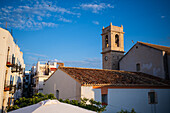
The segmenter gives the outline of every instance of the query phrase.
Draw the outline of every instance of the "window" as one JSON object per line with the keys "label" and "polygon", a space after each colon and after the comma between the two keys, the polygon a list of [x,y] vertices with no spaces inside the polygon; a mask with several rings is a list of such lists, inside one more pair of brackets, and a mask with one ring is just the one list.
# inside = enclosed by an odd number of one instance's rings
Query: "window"
{"label": "window", "polygon": [[149,105],[150,104],[157,104],[157,99],[156,92],[152,91],[153,92],[148,92]]}
{"label": "window", "polygon": [[102,105],[107,105],[107,94],[102,94]]}
{"label": "window", "polygon": [[59,99],[59,90],[56,90],[56,98]]}
{"label": "window", "polygon": [[12,64],[15,64],[15,58],[13,53],[12,56]]}
{"label": "window", "polygon": [[139,72],[140,70],[140,64],[138,62],[136,65],[136,71]]}
{"label": "window", "polygon": [[119,35],[117,33],[115,36],[115,43],[118,48],[119,46]]}
{"label": "window", "polygon": [[109,46],[108,41],[108,35],[106,35],[105,40],[105,47],[108,47]]}

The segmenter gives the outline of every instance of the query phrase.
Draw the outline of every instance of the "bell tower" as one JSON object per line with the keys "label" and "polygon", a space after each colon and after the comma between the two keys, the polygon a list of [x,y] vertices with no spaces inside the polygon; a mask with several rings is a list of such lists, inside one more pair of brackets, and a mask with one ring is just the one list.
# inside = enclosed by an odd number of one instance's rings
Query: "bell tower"
{"label": "bell tower", "polygon": [[103,69],[118,70],[119,70],[119,61],[124,55],[124,35],[123,28],[122,24],[121,27],[116,26],[112,25],[112,23],[109,24],[111,25],[105,28],[103,26],[102,33],[102,53],[101,51],[102,57],[102,61]]}

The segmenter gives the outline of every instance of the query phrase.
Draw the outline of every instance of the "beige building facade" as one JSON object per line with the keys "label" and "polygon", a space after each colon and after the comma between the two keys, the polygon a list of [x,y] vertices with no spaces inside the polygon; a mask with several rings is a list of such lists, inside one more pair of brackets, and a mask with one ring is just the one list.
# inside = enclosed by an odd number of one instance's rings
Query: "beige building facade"
{"label": "beige building facade", "polygon": [[48,62],[40,61],[42,62],[38,61],[35,67],[33,66],[34,69],[32,70],[36,70],[31,72],[33,72],[35,76],[33,77],[34,79],[34,84],[33,91],[34,89],[33,93],[35,93],[33,94],[43,92],[43,88],[44,80],[45,80],[56,70],[58,65],[63,66],[64,66],[64,63],[52,62]]}
{"label": "beige building facade", "polygon": [[124,54],[124,35],[123,28],[122,24],[121,27],[116,26],[112,25],[112,23],[109,24],[111,25],[105,28],[103,26],[102,33],[102,53],[101,51],[102,57],[103,69],[104,69],[118,70],[119,68],[119,64],[118,66],[119,61],[122,57]]}
{"label": "beige building facade", "polygon": [[23,58],[23,54],[17,44],[15,43],[13,38],[10,32],[2,28],[0,28],[0,68],[1,66],[0,73],[0,113],[4,112],[6,107],[6,106],[11,105],[13,104],[14,100],[21,97],[22,95],[22,77],[24,73],[25,67],[24,61]]}
{"label": "beige building facade", "polygon": [[170,77],[170,47],[168,47],[157,45],[141,42],[137,42],[126,54],[120,61],[119,63],[120,67],[120,70],[131,71],[136,72],[141,72],[156,76],[165,79],[169,79]]}

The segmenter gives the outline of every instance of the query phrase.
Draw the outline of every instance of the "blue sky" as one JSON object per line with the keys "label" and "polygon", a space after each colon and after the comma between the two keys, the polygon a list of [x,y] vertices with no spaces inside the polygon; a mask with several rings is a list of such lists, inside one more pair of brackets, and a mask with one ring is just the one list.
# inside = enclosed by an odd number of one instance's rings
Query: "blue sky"
{"label": "blue sky", "polygon": [[47,0],[0,0],[0,27],[5,28],[5,24],[7,20],[7,27],[9,31],[13,28],[13,36],[24,54],[24,58],[27,71],[34,64],[39,60],[47,60],[64,62],[66,66],[80,67],[97,68],[102,68],[101,61],[101,38],[102,26],[107,27],[112,21],[112,24],[118,26],[123,25],[125,34],[124,35],[125,50],[126,52],[133,46],[132,39],[135,43],[139,41],[162,45],[166,46],[170,46],[170,0],[52,0],[45,1]]}

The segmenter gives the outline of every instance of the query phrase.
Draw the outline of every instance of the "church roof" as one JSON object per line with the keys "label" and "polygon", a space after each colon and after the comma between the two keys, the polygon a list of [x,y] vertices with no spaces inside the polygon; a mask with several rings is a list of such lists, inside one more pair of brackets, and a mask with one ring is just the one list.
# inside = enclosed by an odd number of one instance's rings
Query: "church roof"
{"label": "church roof", "polygon": [[152,44],[141,42],[136,42],[142,44],[143,44],[143,45],[151,47],[162,51],[167,51],[165,52],[170,53],[170,47],[158,45]]}
{"label": "church roof", "polygon": [[170,88],[170,81],[166,80],[150,75],[139,72],[132,72],[116,70],[97,69],[82,68],[70,67],[69,67],[59,67],[59,69],[71,76],[71,77],[77,81],[82,85],[102,85],[123,86],[161,86],[165,87],[165,86]]}

